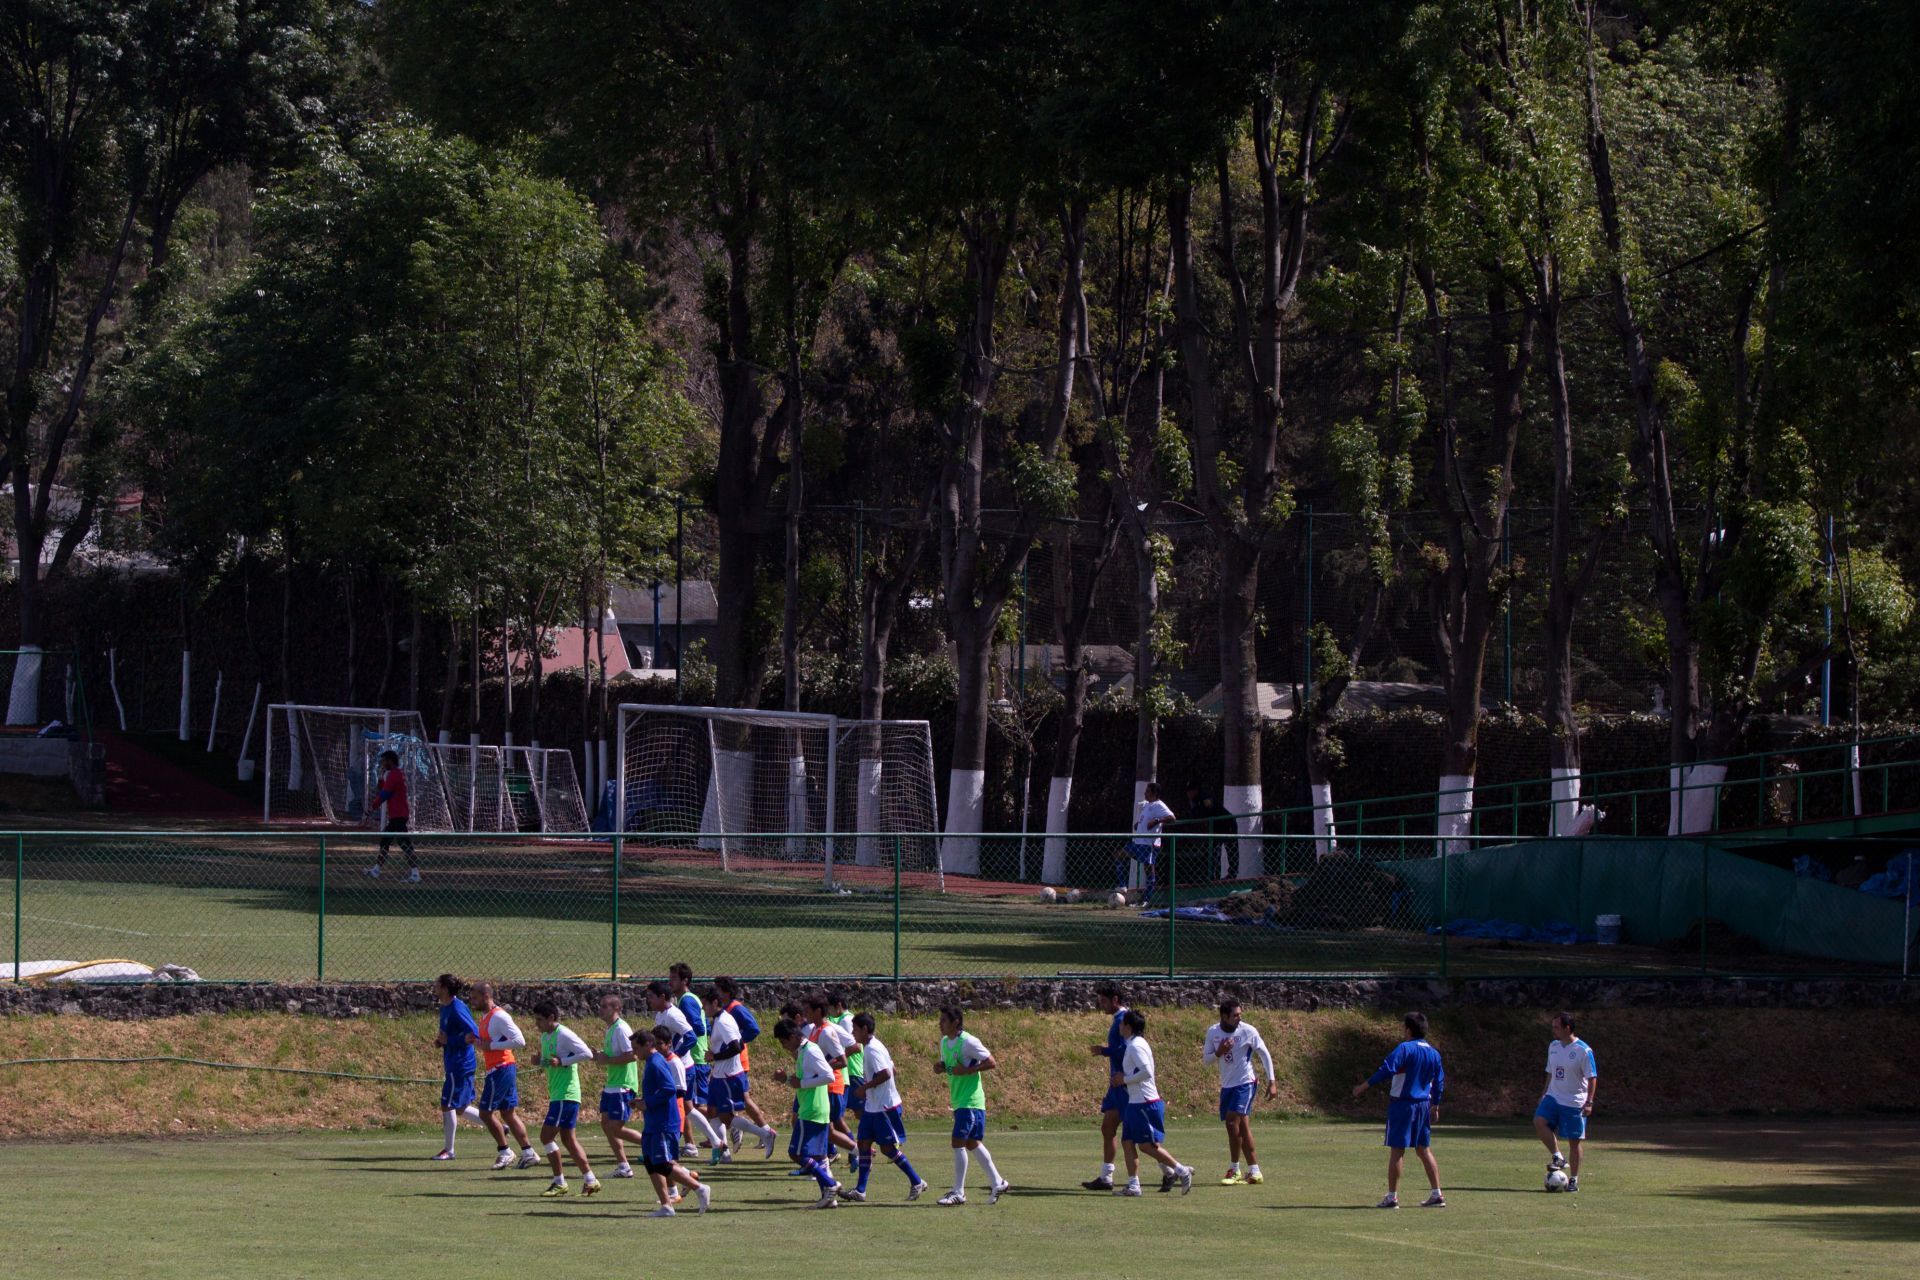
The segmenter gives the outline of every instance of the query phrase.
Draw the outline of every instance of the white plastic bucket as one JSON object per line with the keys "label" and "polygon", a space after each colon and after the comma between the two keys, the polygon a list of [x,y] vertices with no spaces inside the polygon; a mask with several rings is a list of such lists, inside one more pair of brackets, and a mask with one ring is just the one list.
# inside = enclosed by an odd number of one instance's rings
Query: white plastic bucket
{"label": "white plastic bucket", "polygon": [[1596,934],[1599,945],[1611,946],[1620,943],[1622,924],[1622,917],[1618,914],[1600,914],[1595,917]]}

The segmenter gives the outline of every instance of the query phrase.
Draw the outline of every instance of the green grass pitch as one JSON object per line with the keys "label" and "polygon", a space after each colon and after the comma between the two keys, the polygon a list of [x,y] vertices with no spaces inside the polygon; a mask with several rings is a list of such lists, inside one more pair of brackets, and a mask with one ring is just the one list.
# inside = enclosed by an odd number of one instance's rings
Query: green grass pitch
{"label": "green grass pitch", "polygon": [[[833,1271],[897,1280],[1008,1276],[1171,1277],[1576,1277],[1909,1277],[1920,1272],[1920,1177],[1911,1156],[1920,1125],[1908,1120],[1843,1123],[1752,1120],[1621,1125],[1594,1144],[1578,1196],[1539,1191],[1544,1156],[1523,1125],[1442,1125],[1435,1137],[1451,1207],[1377,1212],[1384,1171],[1376,1126],[1345,1123],[1267,1123],[1257,1130],[1267,1181],[1261,1188],[1211,1186],[1225,1160],[1217,1126],[1179,1124],[1169,1143],[1204,1174],[1190,1197],[1153,1193],[1135,1202],[1079,1191],[1098,1149],[1091,1130],[995,1126],[990,1146],[1016,1190],[996,1207],[986,1207],[976,1167],[968,1206],[907,1205],[897,1170],[875,1169],[872,1204],[809,1214],[807,1184],[757,1157],[716,1173],[714,1214],[648,1222],[644,1182],[612,1182],[597,1199],[540,1200],[541,1173],[490,1174],[485,1135],[464,1130],[459,1162],[428,1163],[438,1132],[0,1146],[0,1230],[10,1277],[340,1277],[457,1274],[638,1275],[706,1274],[774,1280]],[[908,1151],[938,1191],[950,1180],[951,1161],[936,1119],[916,1117]],[[587,1140],[597,1164],[604,1148],[596,1129]],[[1424,1190],[1410,1159],[1408,1193]]]}

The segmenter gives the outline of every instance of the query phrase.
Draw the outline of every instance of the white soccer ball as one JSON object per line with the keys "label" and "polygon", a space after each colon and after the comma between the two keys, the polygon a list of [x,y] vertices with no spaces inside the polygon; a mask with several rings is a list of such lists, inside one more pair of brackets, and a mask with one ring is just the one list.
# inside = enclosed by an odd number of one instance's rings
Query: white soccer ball
{"label": "white soccer ball", "polygon": [[1039,891],[1039,897],[1042,902],[1051,904],[1057,901],[1058,895],[1055,889],[1049,886],[1043,886]]}
{"label": "white soccer ball", "polygon": [[1110,895],[1108,902],[1110,907],[1116,909],[1124,908],[1128,901],[1126,892],[1117,890]]}
{"label": "white soccer ball", "polygon": [[1567,1190],[1570,1184],[1570,1178],[1566,1171],[1559,1169],[1552,1169],[1547,1173],[1544,1184],[1544,1189],[1548,1192],[1563,1192]]}
{"label": "white soccer ball", "polygon": [[1066,897],[1066,901],[1070,904],[1077,904],[1081,902],[1084,896],[1082,891],[1076,888],[1069,891]]}

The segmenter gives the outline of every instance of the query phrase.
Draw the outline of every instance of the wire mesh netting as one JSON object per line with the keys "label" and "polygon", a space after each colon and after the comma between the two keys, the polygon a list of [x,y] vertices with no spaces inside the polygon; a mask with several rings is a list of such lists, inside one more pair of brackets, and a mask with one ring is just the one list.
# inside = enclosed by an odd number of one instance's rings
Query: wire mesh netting
{"label": "wire mesh netting", "polygon": [[1046,887],[949,875],[908,865],[907,836],[870,837],[886,857],[874,865],[805,863],[741,851],[728,861],[691,838],[326,833],[25,833],[11,836],[12,874],[0,879],[5,978],[195,976],[206,981],[420,981],[445,971],[527,980],[656,973],[669,959],[745,976],[1049,978],[1102,974],[1396,976],[1901,973],[1914,938],[1912,858],[1894,897],[1840,888],[1695,840],[1548,840],[1517,846],[1468,838],[1440,857],[1433,837],[1342,838],[1342,852],[1326,854],[1313,836],[1168,835],[1150,857],[1129,835],[1072,837],[1063,880]]}

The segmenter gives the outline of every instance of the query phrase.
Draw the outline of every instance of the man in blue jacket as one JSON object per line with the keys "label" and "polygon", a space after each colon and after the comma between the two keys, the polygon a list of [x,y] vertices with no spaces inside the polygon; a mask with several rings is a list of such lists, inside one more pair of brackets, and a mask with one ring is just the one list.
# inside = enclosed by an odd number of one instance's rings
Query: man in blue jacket
{"label": "man in blue jacket", "polygon": [[1440,1053],[1427,1040],[1428,1020],[1422,1012],[1408,1012],[1403,1019],[1409,1039],[1394,1047],[1371,1077],[1354,1086],[1353,1097],[1360,1098],[1374,1085],[1389,1083],[1389,1103],[1385,1142],[1390,1151],[1388,1166],[1388,1192],[1376,1206],[1383,1209],[1399,1208],[1398,1190],[1406,1149],[1412,1146],[1430,1180],[1431,1192],[1421,1207],[1445,1207],[1437,1163],[1431,1151],[1431,1124],[1437,1117],[1445,1086],[1445,1075]]}

